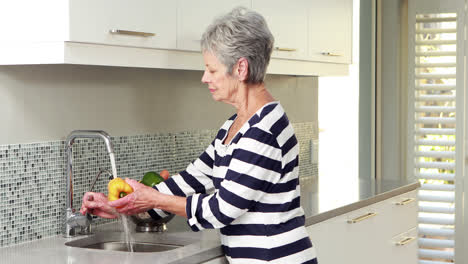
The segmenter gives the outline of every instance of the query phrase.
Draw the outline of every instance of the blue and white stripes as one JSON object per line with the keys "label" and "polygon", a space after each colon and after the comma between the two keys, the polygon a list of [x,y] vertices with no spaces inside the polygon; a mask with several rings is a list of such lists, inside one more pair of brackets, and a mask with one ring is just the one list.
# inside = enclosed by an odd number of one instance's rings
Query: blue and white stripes
{"label": "blue and white stripes", "polygon": [[[186,211],[190,227],[195,231],[211,228],[220,229],[221,241],[227,259],[232,263],[316,263],[315,252],[304,226],[304,212],[300,205],[300,192],[298,174],[298,160],[299,146],[292,127],[281,105],[276,101],[264,106],[246,122],[230,142],[223,144],[236,115],[226,121],[219,131],[217,136],[202,155],[183,171],[155,187],[163,193],[187,197]],[[149,212],[154,217],[165,216],[165,212],[156,209]]]}

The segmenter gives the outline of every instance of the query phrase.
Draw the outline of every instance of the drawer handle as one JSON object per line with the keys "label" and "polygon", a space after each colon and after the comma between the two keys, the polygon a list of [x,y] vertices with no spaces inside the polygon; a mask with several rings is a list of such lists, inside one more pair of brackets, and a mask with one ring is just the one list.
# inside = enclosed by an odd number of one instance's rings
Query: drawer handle
{"label": "drawer handle", "polygon": [[322,52],[321,54],[325,56],[331,56],[335,57],[344,56],[342,55],[337,53],[327,52]]}
{"label": "drawer handle", "polygon": [[127,35],[135,36],[148,37],[156,36],[156,34],[154,33],[142,32],[134,31],[124,30],[116,29],[112,29],[108,32],[112,34]]}
{"label": "drawer handle", "polygon": [[373,217],[377,215],[377,213],[368,213],[366,214],[353,219],[347,221],[347,223],[352,224],[357,223],[369,218]]}
{"label": "drawer handle", "polygon": [[396,203],[396,205],[406,205],[413,202],[414,201],[416,200],[413,198],[409,198],[407,199],[406,199],[402,201]]}
{"label": "drawer handle", "polygon": [[398,246],[403,246],[411,242],[417,238],[415,237],[407,237],[403,239],[402,240],[395,243]]}
{"label": "drawer handle", "polygon": [[293,48],[292,48],[276,47],[275,46],[274,50],[278,51],[282,51],[293,52],[298,50]]}

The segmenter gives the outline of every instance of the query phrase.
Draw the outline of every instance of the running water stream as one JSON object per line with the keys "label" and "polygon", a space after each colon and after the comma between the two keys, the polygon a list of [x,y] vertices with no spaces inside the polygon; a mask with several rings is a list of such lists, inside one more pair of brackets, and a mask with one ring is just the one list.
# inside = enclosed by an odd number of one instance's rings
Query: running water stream
{"label": "running water stream", "polygon": [[109,154],[111,165],[112,171],[112,175],[114,179],[117,178],[117,169],[115,159],[115,154],[113,152],[109,153]]}
{"label": "running water stream", "polygon": [[[134,242],[134,240],[130,230],[129,223],[129,217],[125,215],[121,214],[119,214],[119,220],[123,228],[124,233],[124,237],[127,248],[129,252],[134,252],[133,246]],[[109,153],[112,170],[112,175],[114,179],[117,178],[117,170],[114,153]]]}

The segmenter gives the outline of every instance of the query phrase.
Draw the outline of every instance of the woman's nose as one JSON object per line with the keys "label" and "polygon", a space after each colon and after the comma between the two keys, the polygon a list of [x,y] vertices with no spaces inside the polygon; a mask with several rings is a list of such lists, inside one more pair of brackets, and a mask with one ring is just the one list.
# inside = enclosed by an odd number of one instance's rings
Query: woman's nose
{"label": "woman's nose", "polygon": [[206,83],[204,84],[208,83],[208,79],[206,69],[203,74],[202,79],[201,78],[202,83]]}

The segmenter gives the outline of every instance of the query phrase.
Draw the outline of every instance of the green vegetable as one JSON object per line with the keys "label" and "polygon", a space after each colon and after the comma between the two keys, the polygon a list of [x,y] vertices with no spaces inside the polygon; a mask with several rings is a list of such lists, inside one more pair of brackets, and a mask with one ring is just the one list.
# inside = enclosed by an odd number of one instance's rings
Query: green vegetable
{"label": "green vegetable", "polygon": [[161,175],[153,171],[151,171],[146,173],[145,174],[140,182],[141,183],[147,186],[153,187],[155,185],[165,180],[164,179]]}

